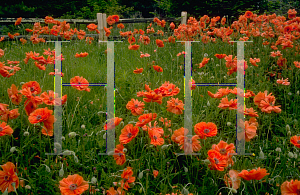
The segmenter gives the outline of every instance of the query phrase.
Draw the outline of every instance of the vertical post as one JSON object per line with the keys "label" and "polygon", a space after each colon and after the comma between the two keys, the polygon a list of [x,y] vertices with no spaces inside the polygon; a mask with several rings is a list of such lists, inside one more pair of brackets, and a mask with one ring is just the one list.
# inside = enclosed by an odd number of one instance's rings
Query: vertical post
{"label": "vertical post", "polygon": [[187,22],[187,12],[186,11],[182,11],[181,14],[181,24],[186,24]]}
{"label": "vertical post", "polygon": [[[102,15],[103,29],[103,33],[104,31],[104,27],[107,28],[107,23],[106,18],[107,20],[106,15],[105,13],[103,14]],[[104,41],[107,41],[107,37],[105,36],[105,32],[103,35]]]}
{"label": "vertical post", "polygon": [[103,41],[103,37],[104,33],[103,35],[104,31],[103,24],[102,15],[104,14],[100,13],[97,13],[97,17],[98,27],[99,32],[100,30],[99,36],[99,40],[102,41]]}

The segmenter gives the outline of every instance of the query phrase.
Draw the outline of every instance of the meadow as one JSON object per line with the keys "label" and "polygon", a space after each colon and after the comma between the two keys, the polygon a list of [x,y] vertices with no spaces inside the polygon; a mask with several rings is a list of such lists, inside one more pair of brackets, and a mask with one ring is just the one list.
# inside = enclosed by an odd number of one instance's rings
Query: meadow
{"label": "meadow", "polygon": [[[300,88],[298,83],[300,70],[299,45],[300,31],[300,17],[296,17],[296,10],[290,10],[285,16],[267,15],[256,15],[249,11],[230,24],[226,18],[203,16],[197,19],[189,18],[187,24],[167,23],[157,18],[150,24],[125,24],[123,29],[118,20],[119,16],[109,16],[107,21],[111,27],[105,30],[109,41],[116,40],[123,41],[114,43],[115,79],[115,118],[114,122],[116,137],[114,155],[98,155],[106,152],[106,132],[111,130],[111,123],[106,119],[107,95],[107,87],[88,85],[90,83],[107,83],[107,45],[86,37],[85,32],[98,34],[96,25],[88,25],[84,30],[78,31],[66,24],[49,17],[45,17],[46,24],[36,24],[31,28],[23,26],[20,18],[6,41],[0,38],[0,163],[0,191],[4,194],[61,194],[65,195],[94,194],[106,194],[110,195],[123,194],[185,194],[300,194],[300,157],[299,102]],[[54,146],[53,132],[55,96],[53,95],[54,87],[54,68],[55,44],[37,36],[50,33],[70,42],[62,42],[62,83],[70,83],[74,86],[62,86],[62,147],[63,151],[60,155],[45,155],[53,152]],[[192,43],[192,78],[195,83],[237,83],[237,44],[228,41],[253,41],[244,43],[245,69],[245,88],[240,95],[235,86],[184,86],[185,46],[180,41],[201,41]],[[184,87],[192,87],[192,126],[193,138],[187,137],[184,130]],[[239,125],[245,130],[245,151],[252,155],[235,155],[237,134],[236,130]],[[238,124],[236,118],[237,110],[245,114],[245,120]],[[237,95],[245,96],[245,105],[237,105]],[[177,155],[184,152],[184,146],[198,155]],[[28,40],[18,38],[19,34],[28,36]]]}

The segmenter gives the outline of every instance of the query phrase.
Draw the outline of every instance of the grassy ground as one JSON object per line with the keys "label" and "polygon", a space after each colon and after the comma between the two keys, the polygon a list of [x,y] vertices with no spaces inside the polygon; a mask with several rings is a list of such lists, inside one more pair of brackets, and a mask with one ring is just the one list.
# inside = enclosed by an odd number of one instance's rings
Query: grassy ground
{"label": "grassy ground", "polygon": [[[61,194],[58,185],[61,180],[69,175],[78,174],[90,182],[93,177],[97,177],[97,183],[89,184],[99,190],[95,194],[101,194],[113,186],[113,182],[120,182],[122,170],[129,166],[133,168],[135,180],[126,194],[159,194],[176,193],[189,194],[226,194],[233,193],[225,186],[223,177],[230,169],[239,170],[250,170],[257,167],[266,168],[269,175],[258,181],[242,181],[238,194],[280,194],[280,185],[285,181],[299,178],[299,150],[290,143],[290,137],[299,134],[299,78],[299,69],[294,66],[293,61],[299,61],[299,54],[293,47],[282,51],[283,57],[287,58],[287,68],[280,69],[276,63],[277,59],[270,57],[271,47],[262,45],[263,37],[250,37],[251,43],[245,43],[245,59],[248,63],[245,77],[245,88],[255,93],[267,91],[276,97],[275,105],[281,105],[281,113],[264,113],[254,104],[253,97],[245,99],[247,109],[253,107],[259,114],[257,136],[245,145],[246,153],[255,153],[255,156],[234,156],[234,165],[222,171],[210,170],[206,162],[208,149],[222,140],[235,145],[236,135],[236,110],[225,110],[218,108],[221,99],[212,99],[206,91],[216,93],[220,86],[199,86],[192,92],[193,106],[193,126],[200,122],[214,122],[219,130],[217,136],[200,140],[202,148],[197,156],[174,154],[183,152],[178,145],[171,140],[171,133],[184,126],[184,115],[176,115],[167,111],[166,108],[169,97],[163,98],[162,104],[152,103],[145,103],[144,113],[157,113],[157,124],[164,129],[165,142],[164,146],[151,146],[147,132],[140,129],[136,138],[126,145],[126,162],[121,166],[117,165],[113,157],[97,154],[106,152],[106,142],[103,129],[106,119],[106,87],[90,86],[90,92],[76,90],[70,86],[64,86],[61,91],[68,96],[67,102],[63,107],[63,150],[74,151],[76,155],[49,156],[45,154],[53,152],[53,137],[41,135],[41,128],[37,125],[30,124],[24,110],[24,99],[20,105],[13,105],[6,93],[13,83],[20,89],[23,83],[35,80],[40,84],[42,91],[54,90],[54,78],[47,73],[53,72],[53,65],[48,65],[45,71],[39,70],[31,59],[28,64],[24,64],[25,52],[34,51],[42,55],[45,49],[54,49],[54,43],[40,43],[36,45],[29,42],[23,45],[17,40],[0,42],[0,48],[6,52],[1,61],[20,61],[20,71],[10,78],[0,78],[0,103],[8,104],[9,109],[19,108],[20,115],[17,119],[9,120],[7,124],[14,129],[13,135],[0,137],[0,163],[4,164],[9,161],[17,166],[18,174],[31,188],[18,187],[18,194]],[[142,97],[137,97],[136,93],[143,90],[146,83],[154,90],[168,80],[180,88],[180,93],[174,97],[184,101],[184,55],[175,56],[184,50],[184,46],[179,43],[165,43],[164,48],[158,48],[154,39],[164,37],[150,36],[152,42],[146,46],[141,43],[138,51],[129,50],[127,39],[122,43],[115,43],[115,116],[122,118],[123,122],[116,127],[116,144],[120,144],[118,137],[126,124],[138,122],[138,117],[131,114],[125,105],[133,98],[142,101]],[[106,83],[106,44],[98,44],[96,40],[90,45],[83,40],[73,40],[62,44],[62,53],[65,59],[62,63],[63,83],[69,83],[71,78],[81,75],[91,83]],[[237,52],[236,45],[230,45],[217,38],[216,43],[192,43],[193,79],[198,83],[236,83],[236,73],[228,76],[224,58],[220,60],[213,55],[222,53],[235,56]],[[284,79],[289,78],[290,86],[277,85],[278,72]],[[172,121],[171,130],[158,121],[160,117],[167,118]],[[249,63],[249,58],[260,58],[261,61],[256,68]],[[204,57],[211,59],[201,70],[198,65]],[[152,67],[152,61],[163,68],[163,73],[158,73]],[[77,52],[89,52],[86,58],[74,58]],[[140,51],[151,54],[150,58],[140,58]],[[142,74],[134,74],[133,70],[137,68],[145,68]],[[160,174],[154,179],[152,170],[158,170]],[[267,73],[272,71],[277,75],[273,78]],[[77,136],[69,137],[69,132],[76,132]],[[115,26],[111,33],[119,34]],[[228,99],[235,99],[235,95],[229,94]],[[291,135],[285,128],[289,124]],[[63,176],[58,174],[62,168],[64,172]],[[10,153],[12,147],[17,149]],[[30,133],[26,137],[25,131]],[[43,104],[38,107],[47,107]],[[295,46],[299,43],[296,39]],[[46,106],[50,109],[54,106]]]}

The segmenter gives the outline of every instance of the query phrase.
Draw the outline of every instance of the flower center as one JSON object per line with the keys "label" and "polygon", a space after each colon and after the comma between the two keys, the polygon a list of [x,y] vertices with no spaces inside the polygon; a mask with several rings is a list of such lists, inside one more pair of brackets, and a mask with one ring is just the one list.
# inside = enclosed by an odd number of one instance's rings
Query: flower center
{"label": "flower center", "polygon": [[157,136],[153,136],[153,137],[156,141],[157,137]]}
{"label": "flower center", "polygon": [[210,132],[210,130],[209,129],[205,129],[204,132],[205,134],[206,132],[206,134]]}
{"label": "flower center", "polygon": [[132,137],[132,133],[128,133],[127,137],[130,138]]}
{"label": "flower center", "polygon": [[139,107],[138,106],[138,104],[135,104],[135,108]]}
{"label": "flower center", "polygon": [[34,87],[30,87],[30,91],[33,92],[34,91]]}
{"label": "flower center", "polygon": [[179,104],[176,102],[175,105],[176,106]]}
{"label": "flower center", "polygon": [[40,120],[42,118],[41,115],[38,115],[36,118],[36,120]]}
{"label": "flower center", "polygon": [[50,97],[49,100],[52,101],[53,99],[53,97]]}
{"label": "flower center", "polygon": [[189,138],[187,140],[188,143],[192,144],[192,140],[193,139]]}
{"label": "flower center", "polygon": [[215,164],[218,164],[219,162],[220,161],[216,158],[214,158]]}
{"label": "flower center", "polygon": [[123,156],[122,155],[122,153],[118,153],[119,157]]}
{"label": "flower center", "polygon": [[10,176],[5,175],[4,178],[5,181],[10,181]]}
{"label": "flower center", "polygon": [[167,91],[172,92],[172,89],[171,88]]}
{"label": "flower center", "polygon": [[[298,139],[297,144],[300,144],[300,140],[299,141]],[[1,128],[0,126],[0,130],[1,132]]]}
{"label": "flower center", "polygon": [[146,120],[144,119],[141,121],[144,122]]}
{"label": "flower center", "polygon": [[223,155],[227,154],[226,153],[226,149],[225,148],[221,148],[223,149],[220,149],[220,153]]}
{"label": "flower center", "polygon": [[69,187],[70,190],[74,190],[77,189],[77,184],[71,184]]}
{"label": "flower center", "polygon": [[3,127],[0,127],[0,132],[4,131],[3,130]]}

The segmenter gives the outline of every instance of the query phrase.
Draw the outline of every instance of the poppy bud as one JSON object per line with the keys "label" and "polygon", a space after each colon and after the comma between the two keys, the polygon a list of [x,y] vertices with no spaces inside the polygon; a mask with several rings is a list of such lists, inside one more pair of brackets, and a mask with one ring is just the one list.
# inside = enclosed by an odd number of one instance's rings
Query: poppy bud
{"label": "poppy bud", "polygon": [[205,52],[204,57],[208,57],[208,54],[206,53]]}
{"label": "poppy bud", "polygon": [[299,89],[296,93],[297,93],[298,96],[300,92],[299,93]]}
{"label": "poppy bud", "polygon": [[232,193],[237,193],[237,190],[233,188],[230,189]]}
{"label": "poppy bud", "polygon": [[287,123],[286,127],[286,131],[290,131],[290,127]]}
{"label": "poppy bud", "polygon": [[297,153],[294,153],[294,157],[296,160],[298,156]]}
{"label": "poppy bud", "polygon": [[8,188],[8,186],[5,191],[3,191],[5,192],[1,194],[3,195],[8,195],[8,190],[7,192]]}
{"label": "poppy bud", "polygon": [[121,128],[122,127],[124,126],[124,122],[122,120],[120,123]]}
{"label": "poppy bud", "polygon": [[208,108],[210,106],[210,102],[208,100],[207,104]]}
{"label": "poppy bud", "polygon": [[62,148],[60,144],[56,142],[55,141],[54,146],[55,148],[60,149]]}
{"label": "poppy bud", "polygon": [[221,65],[217,64],[216,64],[217,67]]}
{"label": "poppy bud", "polygon": [[275,151],[280,153],[281,152],[281,148],[277,147],[275,150]]}
{"label": "poppy bud", "polygon": [[132,188],[136,185],[133,183],[129,183],[129,187]]}
{"label": "poppy bud", "polygon": [[291,131],[288,131],[287,134],[289,136],[291,136]]}
{"label": "poppy bud", "polygon": [[231,122],[227,122],[227,126],[231,126]]}
{"label": "poppy bud", "polygon": [[143,172],[140,172],[138,176],[140,180],[141,179],[143,178]]}
{"label": "poppy bud", "polygon": [[265,158],[264,154],[262,150],[260,150],[259,157],[260,159],[264,159]]}
{"label": "poppy bud", "polygon": [[188,172],[188,168],[186,167],[184,167],[184,171],[187,173]]}
{"label": "poppy bud", "polygon": [[16,151],[16,147],[11,147],[10,152],[12,153]]}
{"label": "poppy bud", "polygon": [[80,126],[82,127],[80,128],[85,129],[85,125],[84,124]]}
{"label": "poppy bud", "polygon": [[26,185],[25,188],[26,189],[30,190],[31,188],[31,186],[30,185]]}
{"label": "poppy bud", "polygon": [[79,162],[78,157],[74,155],[74,159],[75,163],[78,163]]}
{"label": "poppy bud", "polygon": [[44,164],[46,168],[47,173],[48,172],[51,172],[51,170],[48,166]]}
{"label": "poppy bud", "polygon": [[59,170],[59,177],[63,177],[64,176],[64,172],[63,167]]}
{"label": "poppy bud", "polygon": [[27,131],[22,134],[25,136],[29,136],[29,132]]}
{"label": "poppy bud", "polygon": [[206,164],[210,164],[210,163],[209,159],[206,159],[202,161]]}
{"label": "poppy bud", "polygon": [[61,138],[62,141],[65,141],[65,137],[63,135]]}
{"label": "poppy bud", "polygon": [[144,113],[147,114],[150,112],[148,110],[144,110]]}
{"label": "poppy bud", "polygon": [[114,151],[110,151],[109,153],[108,151],[108,155],[114,155]]}
{"label": "poppy bud", "polygon": [[143,190],[142,186],[139,190],[140,195],[141,194]]}
{"label": "poppy bud", "polygon": [[169,145],[164,145],[160,148],[163,150],[167,149]]}
{"label": "poppy bud", "polygon": [[68,134],[70,138],[74,138],[77,134],[75,132],[71,132]]}
{"label": "poppy bud", "polygon": [[294,158],[294,154],[291,152],[288,153],[289,158]]}
{"label": "poppy bud", "polygon": [[92,185],[93,184],[96,184],[97,182],[97,178],[93,177],[91,180]]}
{"label": "poppy bud", "polygon": [[63,152],[63,155],[71,155],[72,153],[72,151],[66,150]]}
{"label": "poppy bud", "polygon": [[189,193],[189,191],[184,187],[181,192],[183,195],[188,195]]}

